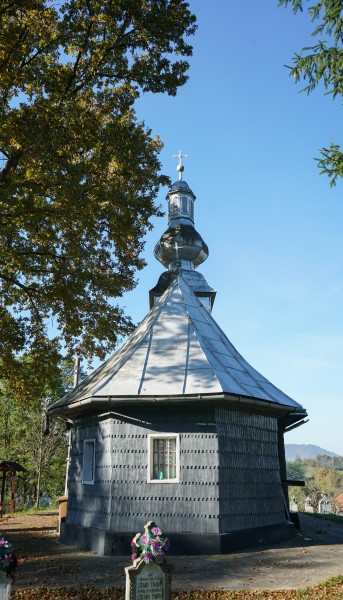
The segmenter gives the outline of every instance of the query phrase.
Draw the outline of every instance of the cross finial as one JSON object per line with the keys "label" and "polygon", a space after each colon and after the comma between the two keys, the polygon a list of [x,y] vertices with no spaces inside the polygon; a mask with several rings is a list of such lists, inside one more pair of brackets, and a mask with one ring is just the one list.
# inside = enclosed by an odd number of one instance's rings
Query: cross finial
{"label": "cross finial", "polygon": [[176,240],[174,246],[176,253],[176,260],[179,261],[179,250],[183,249],[183,246],[179,246]]}
{"label": "cross finial", "polygon": [[178,158],[179,160],[179,162],[177,166],[177,170],[179,173],[179,180],[182,180],[182,172],[184,171],[184,167],[182,163],[182,158],[185,158],[189,156],[186,154],[182,154],[182,150],[179,150],[179,152],[177,155],[173,155],[174,158]]}

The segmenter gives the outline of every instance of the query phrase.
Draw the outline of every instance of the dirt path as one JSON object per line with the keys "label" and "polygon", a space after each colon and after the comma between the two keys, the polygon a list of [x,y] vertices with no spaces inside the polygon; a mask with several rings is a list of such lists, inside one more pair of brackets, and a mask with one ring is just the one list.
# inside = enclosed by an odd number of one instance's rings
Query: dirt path
{"label": "dirt path", "polygon": [[[291,541],[270,547],[257,548],[222,556],[170,557],[168,562],[176,567],[173,582],[173,589],[225,589],[230,590],[306,588],[338,575],[343,575],[343,523],[335,523],[317,519],[307,515],[300,515],[301,532]],[[0,520],[0,531],[15,545],[15,550],[20,559],[20,566],[17,573],[16,589],[34,588],[39,586],[56,587],[67,587],[93,584],[99,587],[125,585],[124,567],[130,564],[130,552],[124,557],[103,557],[68,546],[60,544],[56,531],[56,513],[49,512],[26,516],[17,516]]]}

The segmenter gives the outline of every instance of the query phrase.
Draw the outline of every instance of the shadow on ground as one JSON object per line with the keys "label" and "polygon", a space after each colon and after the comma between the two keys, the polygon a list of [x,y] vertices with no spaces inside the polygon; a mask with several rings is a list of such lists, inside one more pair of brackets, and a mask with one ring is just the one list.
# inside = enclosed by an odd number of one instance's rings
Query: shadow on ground
{"label": "shadow on ground", "polygon": [[[168,562],[174,566],[173,589],[226,589],[230,590],[249,589],[277,589],[306,588],[343,573],[343,524],[320,520],[307,515],[300,515],[301,531],[293,539],[278,545],[256,548],[220,556],[172,556]],[[60,544],[56,530],[57,514],[50,512],[33,515],[17,516],[0,521],[0,528],[5,535],[14,545],[21,562],[17,575],[16,588],[23,589],[40,586],[55,587],[68,587],[93,584],[100,587],[125,585],[124,567],[130,565],[130,548],[126,557],[101,557],[95,554],[81,551],[74,547]]]}

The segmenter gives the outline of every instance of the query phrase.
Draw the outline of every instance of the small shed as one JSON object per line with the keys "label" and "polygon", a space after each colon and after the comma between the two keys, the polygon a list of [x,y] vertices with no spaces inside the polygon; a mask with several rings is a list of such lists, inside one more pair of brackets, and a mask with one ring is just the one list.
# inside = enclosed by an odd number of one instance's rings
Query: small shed
{"label": "small shed", "polygon": [[157,522],[173,541],[173,552],[216,554],[248,546],[280,540],[295,531],[289,517],[283,435],[285,431],[301,424],[307,415],[303,407],[280,390],[254,369],[234,347],[211,315],[216,292],[195,269],[207,258],[208,248],[194,227],[194,194],[182,177],[183,166],[180,160],[178,181],[172,185],[167,195],[169,215],[168,228],[155,248],[155,256],[167,268],[150,294],[150,312],[123,346],[91,375],[70,393],[49,408],[50,416],[63,418],[68,424],[71,434],[68,474],[68,507],[65,522],[61,524],[61,540],[103,554],[127,553],[132,536],[149,520]]}

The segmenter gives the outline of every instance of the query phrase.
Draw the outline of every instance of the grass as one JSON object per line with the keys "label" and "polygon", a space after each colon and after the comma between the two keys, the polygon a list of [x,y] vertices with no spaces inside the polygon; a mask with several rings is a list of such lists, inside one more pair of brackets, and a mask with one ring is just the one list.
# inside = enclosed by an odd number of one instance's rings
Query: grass
{"label": "grass", "polygon": [[38,507],[34,506],[30,508],[16,509],[14,513],[11,513],[7,512],[3,514],[3,518],[6,518],[20,516],[30,515],[49,512],[49,511],[53,511],[58,510],[58,505],[57,500],[56,502],[52,502],[51,506],[47,507],[42,507],[36,508]]}
{"label": "grass", "polygon": [[332,513],[328,514],[315,513],[311,513],[310,516],[312,516],[318,519],[322,519],[324,520],[338,522],[343,523],[343,516],[337,515]]}

